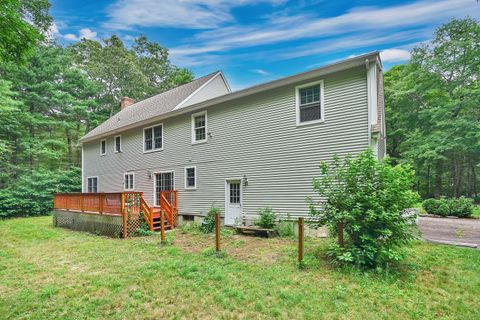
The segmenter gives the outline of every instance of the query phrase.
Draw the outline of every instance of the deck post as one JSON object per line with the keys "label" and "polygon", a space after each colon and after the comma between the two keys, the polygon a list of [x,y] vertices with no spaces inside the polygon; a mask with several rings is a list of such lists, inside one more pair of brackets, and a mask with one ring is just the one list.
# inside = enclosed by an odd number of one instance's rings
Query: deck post
{"label": "deck post", "polygon": [[164,223],[165,223],[164,215],[164,211],[162,210],[160,210],[160,214],[161,232],[161,242],[164,243],[165,243],[165,227]]}
{"label": "deck post", "polygon": [[102,214],[103,214],[104,207],[104,203],[106,196],[105,194],[100,194],[99,199],[99,213]]}
{"label": "deck post", "polygon": [[215,217],[215,221],[216,239],[216,252],[219,253],[221,249],[220,246],[220,214],[218,213],[216,213]]}
{"label": "deck post", "polygon": [[128,224],[127,216],[125,213],[125,196],[123,192],[121,194],[121,213],[123,220],[123,238],[127,238],[127,222]]}
{"label": "deck post", "polygon": [[302,264],[304,257],[304,218],[302,217],[301,216],[298,220],[298,263],[301,264]]}

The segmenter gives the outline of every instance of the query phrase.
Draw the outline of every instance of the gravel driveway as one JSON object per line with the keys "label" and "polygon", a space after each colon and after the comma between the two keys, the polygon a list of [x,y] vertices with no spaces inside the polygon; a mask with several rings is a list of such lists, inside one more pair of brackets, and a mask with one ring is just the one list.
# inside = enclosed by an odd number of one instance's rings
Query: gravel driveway
{"label": "gravel driveway", "polygon": [[419,217],[417,223],[424,239],[428,241],[449,244],[472,247],[480,249],[480,219],[465,219],[443,218],[423,217]]}

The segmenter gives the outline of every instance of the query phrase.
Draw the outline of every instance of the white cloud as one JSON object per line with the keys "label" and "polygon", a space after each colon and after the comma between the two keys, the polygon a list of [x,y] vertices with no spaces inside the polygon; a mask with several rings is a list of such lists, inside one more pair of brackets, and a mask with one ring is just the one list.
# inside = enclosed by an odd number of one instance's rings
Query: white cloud
{"label": "white cloud", "polygon": [[86,39],[92,40],[96,39],[97,35],[97,32],[95,32],[88,28],[82,28],[84,29],[80,29],[79,34],[79,38],[81,39],[85,38]]}
{"label": "white cloud", "polygon": [[382,61],[387,62],[401,62],[409,60],[411,56],[410,52],[406,50],[400,49],[387,49],[382,51],[381,50],[380,54]]}
{"label": "white cloud", "polygon": [[[321,18],[312,15],[272,16],[265,20],[263,24],[246,26],[238,25],[223,26],[219,28],[200,32],[189,41],[192,45],[176,47],[171,50],[172,56],[179,56],[209,54],[216,52],[223,52],[237,48],[256,47],[301,39],[313,38],[326,40],[334,36],[333,42],[338,42],[345,48],[353,48],[345,41],[354,34],[357,45],[367,44],[378,45],[383,43],[371,38],[388,38],[388,35],[394,36],[399,28],[408,28],[412,36],[408,40],[417,37],[417,41],[422,40],[430,36],[434,26],[454,17],[463,17],[467,15],[480,18],[480,11],[472,10],[478,8],[478,4],[470,0],[425,0],[411,3],[387,7],[365,7],[355,8],[345,13],[333,17]],[[315,45],[309,45],[308,56],[322,52],[328,52],[327,48],[320,48]],[[308,55],[303,53],[286,53],[292,57]],[[331,44],[330,51],[340,46]],[[222,2],[213,0],[207,2]],[[428,28],[428,35],[424,32]],[[186,0],[182,5],[190,1]]]}
{"label": "white cloud", "polygon": [[104,24],[105,27],[117,30],[126,30],[136,26],[150,27],[157,26],[163,26],[183,28],[202,29],[208,29],[217,27],[224,23],[233,21],[234,19],[230,12],[231,8],[254,4],[260,2],[270,3],[274,5],[283,3],[287,0],[262,0],[260,1],[252,0],[164,0],[160,1],[152,0],[119,0],[108,8],[108,13],[110,20]]}
{"label": "white cloud", "polygon": [[252,69],[254,70],[250,70],[254,73],[265,76],[268,75],[270,75],[270,72],[267,71],[262,69]]}
{"label": "white cloud", "polygon": [[78,37],[75,35],[70,33],[68,34],[63,35],[63,39],[64,38],[68,40],[74,41],[78,40]]}

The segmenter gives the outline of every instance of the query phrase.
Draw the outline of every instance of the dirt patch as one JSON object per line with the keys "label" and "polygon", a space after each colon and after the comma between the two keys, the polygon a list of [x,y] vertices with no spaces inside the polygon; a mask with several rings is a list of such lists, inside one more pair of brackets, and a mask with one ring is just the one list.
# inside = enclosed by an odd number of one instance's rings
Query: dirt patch
{"label": "dirt patch", "polygon": [[[222,251],[225,251],[229,257],[244,261],[253,261],[268,264],[272,264],[288,258],[295,254],[296,246],[296,241],[291,239],[273,238],[264,238],[235,234],[231,235],[223,236],[221,243]],[[213,248],[215,244],[215,239],[214,235],[192,234],[188,233],[176,232],[174,236],[174,246],[186,252],[195,253],[200,253],[209,248]]]}

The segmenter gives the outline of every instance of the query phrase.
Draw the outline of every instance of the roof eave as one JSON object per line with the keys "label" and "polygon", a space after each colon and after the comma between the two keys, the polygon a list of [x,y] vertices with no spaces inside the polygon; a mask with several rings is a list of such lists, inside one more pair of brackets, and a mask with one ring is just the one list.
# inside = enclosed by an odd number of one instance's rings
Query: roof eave
{"label": "roof eave", "polygon": [[109,136],[121,132],[146,125],[172,117],[201,109],[218,104],[245,97],[251,95],[289,85],[309,80],[321,76],[346,70],[363,65],[368,62],[373,62],[378,63],[381,67],[381,61],[379,57],[379,52],[376,51],[344,60],[316,69],[297,74],[269,82],[261,84],[214,98],[209,100],[203,101],[193,105],[168,112],[155,117],[113,130],[103,134],[92,136],[87,138],[83,137],[78,141],[82,143],[88,142]]}

